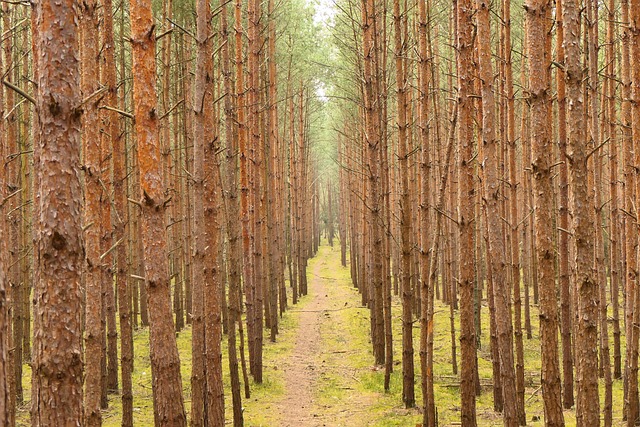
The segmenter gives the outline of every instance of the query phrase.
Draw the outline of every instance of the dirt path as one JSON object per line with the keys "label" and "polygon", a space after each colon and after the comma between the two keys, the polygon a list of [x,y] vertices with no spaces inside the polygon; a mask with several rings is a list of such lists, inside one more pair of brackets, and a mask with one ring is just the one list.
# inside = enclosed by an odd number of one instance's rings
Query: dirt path
{"label": "dirt path", "polygon": [[[356,392],[357,373],[345,360],[346,356],[359,351],[350,344],[345,310],[364,310],[359,307],[358,296],[343,281],[339,282],[333,274],[340,265],[334,249],[323,247],[310,266],[308,277],[309,301],[299,313],[298,326],[295,339],[295,346],[291,354],[281,366],[285,379],[285,395],[277,405],[280,421],[279,425],[283,427],[362,426],[368,425],[365,414],[367,410],[376,401],[376,394]],[[338,348],[327,340],[340,341]],[[335,397],[331,394],[337,390],[341,397]],[[366,335],[366,330],[360,332]],[[366,358],[368,354],[361,354]]]}
{"label": "dirt path", "polygon": [[319,376],[314,356],[321,350],[321,324],[324,310],[329,309],[329,300],[324,296],[325,286],[324,280],[317,278],[320,264],[317,263],[308,283],[308,296],[311,300],[300,313],[298,329],[296,334],[294,351],[282,367],[285,373],[285,382],[286,394],[279,406],[280,418],[284,426],[320,426],[323,424],[317,424],[314,415],[314,392]]}

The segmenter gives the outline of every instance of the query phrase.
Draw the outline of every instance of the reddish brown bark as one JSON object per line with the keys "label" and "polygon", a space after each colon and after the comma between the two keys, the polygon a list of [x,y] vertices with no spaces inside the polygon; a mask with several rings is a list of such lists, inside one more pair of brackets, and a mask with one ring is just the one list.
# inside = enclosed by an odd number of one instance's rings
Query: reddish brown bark
{"label": "reddish brown bark", "polygon": [[484,193],[487,217],[489,261],[488,265],[493,283],[493,293],[496,316],[496,328],[499,348],[501,380],[503,399],[503,421],[506,426],[518,426],[518,412],[516,394],[513,347],[513,333],[511,307],[508,289],[503,227],[501,217],[502,184],[500,179],[498,147],[495,130],[497,124],[495,115],[494,74],[491,58],[490,42],[491,38],[489,4],[483,0],[477,0],[478,59],[482,98],[482,161],[484,176]]}
{"label": "reddish brown bark", "polygon": [[225,0],[221,0],[220,27],[222,43],[221,54],[225,96],[224,104],[225,112],[225,118],[226,162],[226,183],[227,187],[223,193],[226,211],[229,256],[229,325],[227,333],[229,366],[233,412],[234,427],[241,427],[243,423],[243,411],[241,397],[236,337],[237,324],[241,321],[240,315],[242,262],[241,231],[237,219],[240,212],[240,208],[237,188],[238,152],[237,132],[235,124],[237,117],[236,105],[237,95],[234,90],[229,50],[228,12]]}
{"label": "reddish brown bark", "polygon": [[[573,384],[573,354],[571,341],[572,329],[571,302],[571,289],[569,265],[569,209],[568,162],[566,155],[567,148],[566,99],[565,73],[563,67],[556,70],[557,76],[558,133],[560,158],[559,173],[559,222],[561,230],[558,235],[560,304],[561,316],[560,330],[562,339],[563,395],[563,408],[568,409],[574,405]],[[557,13],[556,18],[556,55],[559,61],[564,61],[564,26],[561,13]],[[557,0],[557,10],[562,10],[562,0]]]}
{"label": "reddish brown bark", "polygon": [[572,229],[576,248],[576,298],[577,303],[576,330],[576,355],[577,367],[576,371],[577,395],[576,413],[578,426],[599,426],[599,403],[597,369],[597,330],[598,314],[597,309],[598,287],[593,270],[595,231],[595,216],[590,204],[588,186],[588,150],[585,129],[585,113],[584,98],[582,94],[583,68],[580,59],[580,42],[579,3],[575,0],[564,0],[562,13],[565,27],[565,64],[567,88],[567,102],[571,107],[568,112],[568,150],[567,154],[570,164],[571,206],[573,219]]}
{"label": "reddish brown bark", "polygon": [[[6,184],[6,168],[0,167],[0,219],[0,258],[0,332],[0,376],[0,425],[13,425],[12,414],[14,410],[10,396],[12,392],[9,379],[11,378],[11,366],[9,362],[9,343],[10,327],[9,304],[9,296],[6,284],[6,271],[8,246],[7,237],[7,230],[5,218],[5,204],[6,196],[5,192]],[[5,139],[5,131],[4,120],[0,120],[0,158],[6,158]],[[4,88],[0,88],[0,117],[4,117],[5,113],[4,106]],[[2,54],[0,51],[0,73],[4,73]]]}
{"label": "reddish brown bark", "polygon": [[192,392],[191,407],[191,422],[194,427],[205,426],[205,399],[206,379],[205,356],[206,352],[205,341],[205,287],[212,278],[209,274],[205,274],[205,265],[211,259],[214,249],[207,246],[207,236],[208,228],[205,222],[205,193],[204,189],[205,175],[204,169],[205,161],[205,147],[208,143],[205,133],[210,124],[205,122],[211,112],[210,98],[206,93],[211,89],[207,82],[208,74],[212,71],[208,59],[211,54],[211,43],[210,10],[208,1],[199,1],[196,8],[197,20],[197,57],[193,106],[194,110],[194,134],[193,167],[192,171],[193,179],[193,217],[192,304],[192,369],[191,386]]}
{"label": "reddish brown bark", "polygon": [[97,101],[92,95],[98,87],[96,76],[98,72],[98,49],[97,2],[93,0],[82,2],[82,86],[83,98],[90,100],[84,106],[83,127],[84,157],[83,161],[85,197],[83,221],[87,226],[84,237],[86,263],[84,275],[84,283],[86,291],[85,316],[85,361],[87,365],[85,375],[85,424],[89,426],[98,426],[102,424],[101,401],[103,382],[101,364],[104,334],[102,327],[102,294],[100,248],[100,216],[101,210],[99,197],[102,191],[100,184],[100,139],[99,135]]}
{"label": "reddish brown bark", "polygon": [[145,261],[145,285],[147,293],[150,333],[150,356],[152,369],[155,423],[159,426],[181,426],[186,425],[179,358],[172,316],[168,259],[164,220],[167,204],[164,194],[161,155],[158,137],[158,123],[156,85],[155,38],[151,4],[150,0],[133,0],[131,4],[131,28],[134,90],[133,97],[137,146],[137,156],[140,174],[141,199],[139,203],[142,219],[142,239]]}
{"label": "reddish brown bark", "polygon": [[534,214],[536,250],[535,256],[538,261],[538,278],[540,302],[540,322],[543,396],[545,415],[545,424],[553,426],[564,426],[562,406],[558,348],[558,337],[556,287],[554,263],[554,252],[553,231],[549,225],[552,224],[553,198],[552,169],[552,144],[550,130],[547,122],[550,106],[550,84],[548,71],[552,59],[547,55],[546,47],[548,35],[546,17],[551,5],[548,0],[528,1],[526,6],[527,20],[529,65],[532,70],[542,70],[529,75],[529,87],[531,111],[531,141],[523,141],[532,145],[532,159],[533,189],[535,208]]}
{"label": "reddish brown bark", "polygon": [[83,394],[82,385],[83,371],[81,322],[82,304],[81,276],[83,260],[81,217],[82,195],[79,176],[81,115],[78,109],[81,101],[79,63],[76,51],[78,41],[79,5],[74,0],[57,2],[38,2],[36,6],[38,34],[38,84],[37,107],[39,114],[38,138],[34,150],[34,170],[39,188],[57,190],[41,192],[36,200],[38,214],[34,222],[35,265],[33,371],[32,426],[56,425],[81,425],[83,421]]}
{"label": "reddish brown bark", "polygon": [[406,95],[407,85],[405,70],[407,63],[405,56],[406,43],[403,39],[404,27],[407,23],[407,17],[401,13],[400,0],[394,0],[395,58],[397,96],[398,112],[397,122],[398,130],[398,157],[400,165],[401,194],[400,199],[401,220],[400,224],[402,244],[401,253],[401,286],[402,308],[402,361],[403,383],[403,401],[407,409],[415,406],[415,384],[413,337],[413,301],[411,283],[412,218],[408,176],[409,172],[408,163],[407,133],[408,127],[406,109],[407,111],[407,99]]}
{"label": "reddish brown bark", "polygon": [[[125,427],[133,426],[133,404],[132,385],[133,357],[133,340],[131,318],[131,291],[127,271],[127,254],[125,240],[126,202],[126,193],[124,185],[126,179],[124,140],[120,129],[119,116],[115,111],[105,110],[103,114],[104,127],[107,136],[111,141],[110,147],[103,140],[104,148],[109,150],[113,158],[113,191],[114,195],[113,206],[115,211],[114,218],[114,236],[116,240],[115,255],[116,267],[115,276],[118,293],[118,311],[120,323],[120,330],[122,393],[122,405],[123,409],[122,424]],[[102,36],[103,50],[101,70],[107,90],[104,101],[104,105],[113,107],[118,105],[116,79],[115,47],[113,29],[113,8],[111,0],[102,0],[104,19]]]}
{"label": "reddish brown bark", "polygon": [[462,424],[471,427],[476,426],[475,378],[476,340],[473,303],[474,299],[475,264],[474,259],[474,226],[475,214],[474,203],[475,195],[473,158],[474,146],[473,105],[469,95],[474,93],[473,78],[476,72],[473,61],[473,37],[474,29],[473,14],[474,9],[472,0],[457,0],[457,31],[456,38],[458,70],[458,146],[459,152],[457,161],[459,174],[458,199],[459,210],[458,225],[460,235],[459,248],[460,329],[461,365],[460,383],[461,388]]}
{"label": "reddish brown bark", "polygon": [[616,11],[616,0],[609,0],[608,4],[606,53],[607,73],[607,98],[609,149],[609,158],[611,163],[609,169],[611,206],[610,211],[610,233],[611,249],[610,253],[612,306],[614,349],[613,377],[617,379],[622,378],[621,339],[619,304],[619,294],[621,279],[621,260],[622,246],[620,230],[621,221],[619,213],[620,204],[619,199],[619,140],[617,127],[618,119],[617,115],[616,88],[616,39],[617,35],[615,27]]}
{"label": "reddish brown bark", "polygon": [[[637,261],[629,261],[629,280],[632,284],[630,290],[627,294],[628,306],[628,315],[629,334],[627,338],[628,351],[627,356],[628,371],[627,392],[628,408],[627,421],[629,426],[637,423],[640,416],[640,409],[638,387],[638,359],[640,332],[636,326],[640,320],[640,287],[638,283]],[[630,48],[631,100],[631,117],[632,141],[637,141],[640,136],[640,82],[640,38],[640,2],[636,0],[630,0],[628,6]],[[633,153],[634,159],[628,159],[628,166],[632,168],[633,181],[627,181],[627,185],[635,188],[635,209],[634,214],[638,216],[638,194],[640,194],[640,181],[639,177],[640,171],[637,167],[640,160],[640,151],[636,147]],[[637,222],[631,226],[632,237],[628,237],[633,243],[633,248],[628,253],[634,252],[632,257],[636,257],[637,243]]]}

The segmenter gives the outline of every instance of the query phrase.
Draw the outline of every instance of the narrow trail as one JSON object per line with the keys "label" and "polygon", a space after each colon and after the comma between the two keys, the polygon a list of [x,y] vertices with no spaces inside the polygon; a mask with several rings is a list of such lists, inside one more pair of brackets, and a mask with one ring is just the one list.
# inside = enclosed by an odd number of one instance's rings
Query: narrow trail
{"label": "narrow trail", "polygon": [[[345,359],[345,355],[359,351],[351,345],[350,333],[346,316],[340,315],[346,310],[364,310],[359,305],[357,294],[345,283],[345,279],[336,269],[341,268],[339,262],[339,248],[321,247],[317,257],[312,260],[308,274],[308,294],[305,298],[310,299],[300,311],[293,352],[281,366],[285,380],[285,394],[277,405],[281,427],[359,426],[368,425],[363,416],[375,401],[375,394],[365,394],[354,391],[358,381],[354,367],[350,368]],[[341,398],[330,398],[331,390],[343,391]],[[360,354],[363,359],[370,356],[367,354]],[[366,335],[368,331],[358,331]]]}

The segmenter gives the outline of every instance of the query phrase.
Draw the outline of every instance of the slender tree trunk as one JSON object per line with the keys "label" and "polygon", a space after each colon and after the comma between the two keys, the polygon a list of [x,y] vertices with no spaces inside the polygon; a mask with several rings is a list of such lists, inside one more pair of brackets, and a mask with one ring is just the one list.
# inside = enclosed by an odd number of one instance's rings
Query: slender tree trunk
{"label": "slender tree trunk", "polygon": [[[20,209],[24,187],[21,187],[19,170],[22,156],[13,156],[6,161],[6,188],[13,196],[7,199],[7,236],[8,244],[7,248],[9,256],[7,260],[6,273],[8,299],[11,302],[8,313],[12,321],[7,330],[9,335],[8,344],[12,350],[8,355],[8,361],[13,375],[9,382],[10,396],[10,406],[12,410],[12,422],[14,422],[14,414],[17,403],[21,402],[23,397],[22,384],[22,343],[24,339],[24,311],[20,303],[23,291],[19,270],[20,257],[19,227],[21,222]],[[14,60],[18,40],[13,27],[16,21],[17,15],[8,3],[1,6],[6,36],[3,41],[3,48],[0,54],[4,55],[5,71],[6,78],[15,82],[19,79],[20,66],[18,61]],[[14,91],[9,89],[6,94],[6,115],[2,117],[5,124],[7,154],[19,153],[21,149],[19,142],[19,123],[18,119],[19,105],[16,105]]]}
{"label": "slender tree trunk", "polygon": [[431,11],[426,9],[429,6],[425,0],[418,0],[418,61],[419,99],[418,120],[420,135],[421,159],[420,169],[421,173],[421,183],[419,215],[420,221],[420,288],[421,308],[420,312],[421,326],[421,333],[420,356],[422,375],[422,386],[424,410],[423,415],[423,425],[431,427],[436,425],[435,395],[433,388],[433,370],[429,364],[428,343],[429,328],[434,328],[430,319],[431,307],[434,293],[431,287],[436,285],[429,282],[429,270],[432,256],[437,258],[437,254],[430,251],[430,239],[433,233],[429,232],[430,222],[430,198],[431,174],[429,106],[431,85],[431,60],[428,49],[428,41],[429,26],[428,17]]}
{"label": "slender tree trunk", "polygon": [[552,142],[547,122],[550,106],[550,83],[547,72],[552,62],[546,51],[548,35],[546,17],[551,6],[549,0],[530,0],[525,8],[527,13],[528,49],[529,64],[532,70],[546,70],[530,74],[529,85],[531,112],[531,129],[533,189],[535,208],[534,213],[536,249],[535,256],[538,260],[538,278],[540,302],[540,324],[543,392],[545,423],[550,426],[564,426],[559,365],[556,285],[554,265],[554,243],[551,217],[553,209],[552,158]]}
{"label": "slender tree trunk", "polygon": [[[630,53],[631,45],[631,34],[629,22],[629,0],[621,0],[621,20],[624,24],[622,28],[622,59],[621,63],[622,93],[621,112],[623,147],[623,172],[625,185],[624,189],[625,211],[632,215],[636,215],[635,201],[635,182],[636,178],[635,171],[634,146],[632,136],[632,89]],[[636,381],[630,377],[631,346],[629,339],[633,333],[632,329],[634,308],[634,298],[631,296],[636,294],[637,278],[637,247],[638,239],[633,218],[627,217],[625,221],[626,281],[625,292],[626,296],[625,313],[625,335],[627,340],[625,364],[625,409],[624,414],[628,423],[634,423],[638,416],[638,399],[637,392],[631,397],[630,380]]]}
{"label": "slender tree trunk", "polygon": [[85,339],[86,343],[85,354],[86,369],[85,424],[89,426],[98,426],[102,425],[101,401],[103,382],[101,367],[104,335],[102,325],[102,293],[100,249],[100,219],[101,209],[99,197],[102,192],[100,182],[101,178],[100,167],[100,140],[98,123],[99,118],[96,99],[91,97],[98,87],[96,76],[98,75],[98,32],[97,1],[90,0],[82,3],[82,96],[89,100],[84,107],[83,126],[84,157],[83,162],[85,197],[83,222],[88,225],[84,238],[86,263],[84,275],[84,283],[86,291],[85,316]]}
{"label": "slender tree trunk", "polygon": [[[133,403],[132,384],[133,362],[133,343],[131,295],[131,285],[128,278],[126,242],[127,228],[126,179],[124,138],[120,125],[118,114],[112,110],[104,112],[107,132],[111,139],[111,151],[113,158],[114,226],[114,235],[117,240],[115,246],[116,270],[115,274],[117,289],[120,330],[122,398],[122,427],[133,427]],[[105,100],[106,105],[114,107],[118,105],[115,54],[115,46],[113,30],[113,6],[111,0],[102,0],[104,12],[102,71],[108,90]]]}
{"label": "slender tree trunk", "polygon": [[571,204],[573,219],[573,232],[576,248],[576,266],[577,314],[576,359],[577,363],[576,380],[577,400],[576,413],[578,426],[599,426],[599,401],[597,375],[597,324],[598,314],[596,305],[598,288],[592,269],[594,257],[594,233],[595,219],[589,203],[588,180],[588,153],[586,140],[584,116],[585,107],[582,92],[583,71],[580,59],[580,42],[579,5],[576,0],[563,0],[563,20],[565,28],[565,64],[567,88],[567,102],[570,106],[568,114],[568,150],[567,154],[570,164]]}
{"label": "slender tree trunk", "polygon": [[229,254],[229,326],[227,336],[234,427],[241,427],[243,423],[243,415],[237,354],[236,331],[237,324],[241,321],[241,288],[242,260],[240,234],[240,229],[237,219],[240,212],[237,188],[238,153],[236,121],[237,117],[236,103],[238,94],[234,91],[229,49],[228,13],[226,0],[220,0],[220,32],[222,45],[221,50],[222,69],[224,81],[225,98],[224,102],[225,114],[225,121],[226,159],[227,187],[224,196],[226,212]]}
{"label": "slender tree trunk", "polygon": [[221,426],[225,424],[224,393],[222,373],[222,303],[221,290],[224,286],[221,251],[223,230],[222,225],[224,220],[220,190],[222,182],[217,154],[220,148],[218,136],[214,126],[219,120],[214,119],[213,50],[211,21],[212,17],[208,0],[201,0],[198,5],[198,16],[206,18],[200,22],[198,38],[202,63],[200,63],[202,75],[196,74],[196,84],[201,79],[204,91],[199,99],[194,100],[194,110],[196,119],[201,119],[203,123],[204,163],[203,186],[204,206],[204,237],[205,241],[204,256],[204,299],[205,361],[205,425]]}
{"label": "slender tree trunk", "polygon": [[458,137],[459,150],[458,167],[460,176],[458,190],[458,203],[459,209],[458,226],[460,235],[459,252],[460,322],[461,370],[460,378],[462,415],[462,425],[466,427],[476,427],[475,374],[476,343],[473,301],[475,266],[473,254],[474,248],[474,226],[475,214],[474,203],[475,195],[473,157],[474,147],[473,105],[469,95],[474,93],[473,80],[475,73],[473,61],[473,40],[474,24],[473,20],[474,8],[471,0],[457,0],[457,31],[456,38],[458,70],[458,120],[459,124]]}
{"label": "slender tree trunk", "polygon": [[155,38],[151,4],[150,0],[134,0],[131,4],[131,25],[134,91],[133,92],[138,159],[140,174],[141,199],[138,204],[142,214],[142,239],[145,261],[145,285],[147,293],[150,331],[150,356],[152,369],[155,423],[159,426],[182,426],[186,424],[179,358],[172,316],[169,273],[164,217],[167,206],[164,196],[161,155],[158,139],[158,123],[156,85]]}
{"label": "slender tree trunk", "polygon": [[[0,244],[0,332],[0,376],[0,425],[5,425],[11,427],[15,424],[13,417],[14,408],[11,398],[12,391],[10,381],[12,373],[9,357],[10,351],[10,342],[9,337],[11,333],[11,321],[9,309],[10,304],[9,291],[6,286],[8,253],[7,226],[5,213],[6,187],[6,168],[1,166],[0,171]],[[0,120],[0,158],[7,158],[4,120]],[[5,117],[4,102],[4,88],[0,88],[0,117]],[[0,51],[0,73],[4,73],[2,53]]]}
{"label": "slender tree trunk", "polygon": [[[556,71],[557,75],[558,134],[560,158],[559,173],[559,222],[561,230],[558,235],[559,255],[559,276],[561,319],[560,329],[562,341],[563,393],[563,408],[568,409],[574,405],[573,384],[573,368],[574,364],[571,340],[572,323],[571,304],[571,287],[569,265],[569,196],[567,146],[567,119],[565,75],[564,69],[559,67]],[[562,13],[556,13],[556,56],[560,62],[564,62],[564,28]],[[556,6],[561,12],[563,0],[557,0]]]}
{"label": "slender tree trunk", "polygon": [[490,42],[491,36],[489,3],[482,0],[477,0],[478,60],[482,94],[482,143],[484,179],[485,203],[487,209],[489,265],[493,282],[493,292],[496,315],[496,326],[500,358],[500,365],[503,400],[503,421],[505,426],[517,426],[519,418],[516,395],[516,389],[513,350],[513,329],[511,321],[511,310],[507,277],[503,228],[501,219],[500,206],[502,196],[498,158],[498,143],[495,132],[496,121],[495,116],[494,75],[491,57]]}
{"label": "slender tree trunk", "polygon": [[412,246],[411,235],[412,225],[411,221],[412,217],[408,176],[409,171],[408,166],[407,132],[408,125],[406,112],[407,108],[407,100],[406,93],[407,83],[405,71],[407,62],[405,58],[405,40],[403,40],[404,27],[407,21],[406,16],[401,13],[400,0],[394,0],[395,54],[396,79],[398,111],[398,156],[400,165],[401,185],[401,197],[400,201],[401,217],[401,229],[402,253],[401,257],[402,319],[402,349],[403,391],[403,401],[407,409],[415,406],[415,384],[413,337],[413,302],[411,284],[411,258]]}
{"label": "slender tree trunk", "polygon": [[[640,406],[638,402],[638,344],[640,332],[636,326],[640,320],[640,288],[637,281],[638,275],[637,262],[630,264],[633,271],[633,278],[630,273],[629,280],[633,282],[632,291],[627,293],[627,297],[631,302],[627,307],[630,308],[629,329],[630,334],[626,337],[629,350],[627,354],[627,363],[629,367],[627,399],[629,403],[629,410],[626,421],[631,425],[637,424],[640,414]],[[640,65],[638,61],[640,57],[640,2],[636,0],[629,0],[629,32],[631,49],[630,53],[631,73],[631,99],[632,119],[631,124],[633,141],[637,141],[640,136],[640,93]],[[634,165],[633,170],[635,185],[635,215],[638,215],[637,205],[640,188],[639,170]],[[633,246],[634,256],[637,249],[637,223],[631,227],[632,233],[635,237]],[[629,158],[629,166],[638,164],[640,160],[640,151],[636,147],[634,154],[633,164]],[[627,185],[634,186],[633,181],[627,181]]]}
{"label": "slender tree trunk", "polygon": [[372,321],[372,341],[375,363],[381,366],[385,361],[385,346],[383,304],[383,245],[381,179],[380,175],[381,149],[379,111],[380,106],[377,85],[378,70],[376,46],[376,20],[377,12],[374,0],[362,0],[362,25],[364,33],[363,49],[364,55],[364,85],[365,99],[364,112],[366,133],[365,140],[368,164],[369,196],[370,224],[372,233],[371,237],[372,243],[371,293],[372,301],[371,311]]}
{"label": "slender tree trunk", "polygon": [[[193,249],[192,272],[193,276],[192,295],[192,366],[191,388],[192,392],[191,424],[195,427],[205,426],[205,391],[207,386],[206,379],[205,355],[207,350],[205,344],[205,289],[213,278],[205,266],[209,264],[215,249],[207,246],[209,228],[205,221],[205,199],[211,196],[204,192],[205,174],[204,170],[206,145],[210,144],[205,133],[211,127],[206,121],[210,116],[211,107],[209,93],[211,86],[209,82],[211,71],[208,58],[211,54],[211,15],[209,1],[199,1],[196,8],[197,22],[197,56],[194,97],[193,101],[194,115],[193,183]],[[213,307],[206,307],[207,311]]]}
{"label": "slender tree trunk", "polygon": [[610,211],[610,246],[611,282],[614,352],[614,360],[613,377],[617,379],[622,378],[620,317],[619,310],[619,297],[621,258],[621,244],[618,190],[619,190],[618,174],[619,162],[619,153],[617,127],[616,98],[616,60],[617,56],[615,52],[616,32],[615,28],[616,10],[616,0],[608,0],[606,56],[607,70],[607,105],[608,117],[609,153],[610,164],[609,169],[611,206]]}

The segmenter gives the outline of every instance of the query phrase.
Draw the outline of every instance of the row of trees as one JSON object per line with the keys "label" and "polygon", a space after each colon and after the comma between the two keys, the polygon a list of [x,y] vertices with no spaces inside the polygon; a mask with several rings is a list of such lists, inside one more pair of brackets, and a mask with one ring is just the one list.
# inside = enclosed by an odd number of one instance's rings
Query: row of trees
{"label": "row of trees", "polygon": [[[109,393],[121,391],[123,426],[133,426],[133,329],[149,327],[155,425],[187,425],[183,383],[176,333],[191,324],[192,359],[190,423],[195,426],[225,424],[224,374],[230,377],[234,426],[243,426],[242,393],[249,398],[251,382],[263,382],[262,350],[265,330],[276,341],[279,318],[289,305],[307,293],[306,264],[319,245],[320,193],[311,144],[313,129],[311,118],[317,108],[309,65],[300,55],[312,46],[314,28],[308,7],[300,2],[276,5],[274,1],[197,2],[136,0],[129,2],[63,0],[59,2],[3,2],[0,107],[1,186],[0,263],[0,425],[16,425],[16,407],[29,397],[23,392],[24,366],[31,366],[31,425],[101,425]],[[229,372],[223,373],[222,339],[227,339]]]}
{"label": "row of trees", "polygon": [[[437,398],[434,388],[434,333],[434,309],[437,299],[450,307],[451,371],[458,374],[456,334],[459,338],[461,411],[462,425],[477,425],[475,403],[480,387],[477,358],[482,333],[490,334],[494,410],[502,412],[505,426],[526,425],[524,343],[539,326],[542,392],[546,425],[565,425],[563,409],[574,407],[579,427],[612,424],[612,380],[624,379],[624,416],[630,426],[639,419],[638,386],[638,251],[637,206],[640,73],[640,3],[627,0],[529,0],[525,1],[339,0],[334,34],[342,67],[336,79],[337,109],[336,130],[339,137],[341,239],[348,237],[351,275],[371,313],[371,341],[376,363],[385,365],[385,390],[393,367],[391,294],[402,296],[402,358],[403,400],[406,407],[416,406],[413,330],[414,319],[420,319],[420,357],[424,426],[437,425]],[[490,324],[485,333],[480,319],[484,300],[488,305]]]}

